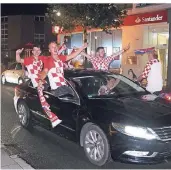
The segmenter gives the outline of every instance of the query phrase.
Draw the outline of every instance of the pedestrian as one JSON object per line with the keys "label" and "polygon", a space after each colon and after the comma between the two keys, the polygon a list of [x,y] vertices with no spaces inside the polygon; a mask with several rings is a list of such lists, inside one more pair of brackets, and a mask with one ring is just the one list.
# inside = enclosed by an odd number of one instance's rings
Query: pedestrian
{"label": "pedestrian", "polygon": [[33,56],[28,57],[23,59],[22,60],[20,56],[21,52],[25,49],[18,49],[16,52],[16,61],[19,63],[23,64],[27,69],[28,73],[28,77],[30,78],[34,88],[37,88],[38,92],[38,94],[40,101],[42,107],[44,111],[50,120],[53,128],[54,127],[60,122],[60,121],[56,115],[50,110],[50,106],[47,102],[44,96],[43,95],[43,91],[44,87],[43,87],[42,83],[39,83],[40,77],[39,77],[42,70],[45,62],[47,59],[47,57],[45,56],[40,56],[41,52],[40,46],[38,45],[34,45],[32,50]]}
{"label": "pedestrian", "polygon": [[162,68],[161,63],[158,59],[158,55],[156,50],[153,48],[147,50],[149,51],[145,51],[148,53],[148,60],[149,60],[146,65],[142,74],[138,77],[137,81],[140,82],[142,82],[143,79],[147,79],[147,83],[146,90],[152,93],[154,93],[158,95],[162,89],[163,85],[162,72]]}
{"label": "pedestrian", "polygon": [[120,55],[124,52],[125,52],[130,48],[130,44],[128,44],[128,46],[122,50],[118,52],[113,54],[113,55],[105,57],[105,52],[104,47],[98,47],[96,50],[96,51],[95,55],[89,55],[83,52],[81,54],[85,56],[88,60],[89,61],[92,63],[93,67],[93,69],[98,70],[103,70],[108,71],[110,63],[114,60]]}

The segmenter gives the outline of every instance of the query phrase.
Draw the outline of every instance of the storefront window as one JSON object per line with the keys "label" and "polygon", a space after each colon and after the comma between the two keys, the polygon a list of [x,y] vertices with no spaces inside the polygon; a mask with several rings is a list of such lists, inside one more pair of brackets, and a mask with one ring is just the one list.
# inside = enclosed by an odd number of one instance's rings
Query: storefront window
{"label": "storefront window", "polygon": [[168,44],[169,32],[169,28],[168,24],[157,24],[159,25],[149,26],[148,27],[148,46],[151,47],[155,47],[158,53],[158,57],[162,64],[162,70],[164,83],[166,84],[167,75],[168,59]]}

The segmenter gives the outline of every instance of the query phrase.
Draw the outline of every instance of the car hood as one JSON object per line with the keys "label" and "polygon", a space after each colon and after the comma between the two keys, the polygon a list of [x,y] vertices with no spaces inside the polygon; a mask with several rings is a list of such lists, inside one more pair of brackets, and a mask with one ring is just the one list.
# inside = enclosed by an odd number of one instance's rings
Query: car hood
{"label": "car hood", "polygon": [[89,100],[89,104],[91,104],[91,109],[92,107],[94,111],[99,112],[99,114],[103,114],[105,111],[105,116],[108,117],[109,115],[109,119],[116,120],[118,120],[118,117],[120,117],[119,119],[130,123],[142,125],[146,124],[148,126],[152,127],[152,126],[156,127],[163,126],[171,126],[171,105],[166,103],[165,101],[161,99],[162,100],[147,101],[142,99],[142,95],[138,97],[129,97],[109,98],[93,98]]}

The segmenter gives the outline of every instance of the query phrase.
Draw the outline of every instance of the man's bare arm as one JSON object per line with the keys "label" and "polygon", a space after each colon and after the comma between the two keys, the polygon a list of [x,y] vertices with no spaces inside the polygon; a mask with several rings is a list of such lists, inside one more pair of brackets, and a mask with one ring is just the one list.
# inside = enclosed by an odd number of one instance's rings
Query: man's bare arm
{"label": "man's bare arm", "polygon": [[71,54],[67,56],[66,61],[70,60],[74,58],[80,54],[86,47],[87,49],[88,44],[86,42],[83,46],[76,51]]}
{"label": "man's bare arm", "polygon": [[113,54],[114,55],[110,56],[111,58],[116,59],[114,58],[120,55],[126,51],[130,48],[130,43],[126,46],[128,47],[126,47],[122,50]]}
{"label": "man's bare arm", "polygon": [[91,57],[91,56],[82,51],[81,54],[88,59],[92,58]]}
{"label": "man's bare arm", "polygon": [[24,48],[20,49],[19,48],[16,52],[16,62],[20,63],[24,63],[24,59],[21,59],[20,55],[22,52]]}

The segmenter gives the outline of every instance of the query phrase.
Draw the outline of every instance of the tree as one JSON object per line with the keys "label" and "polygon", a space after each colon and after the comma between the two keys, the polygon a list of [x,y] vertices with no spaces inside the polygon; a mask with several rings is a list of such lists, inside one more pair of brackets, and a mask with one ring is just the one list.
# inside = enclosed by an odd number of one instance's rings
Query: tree
{"label": "tree", "polygon": [[97,28],[101,29],[107,33],[110,33],[111,28],[117,28],[121,26],[123,22],[124,16],[125,18],[127,11],[124,9],[126,9],[126,5],[122,4],[50,4],[47,10],[48,12],[46,16],[50,20],[52,25],[57,25],[61,27],[63,27],[64,32],[72,32],[76,27],[81,26],[83,31],[83,38],[84,42],[87,42],[87,30],[93,28]]}

